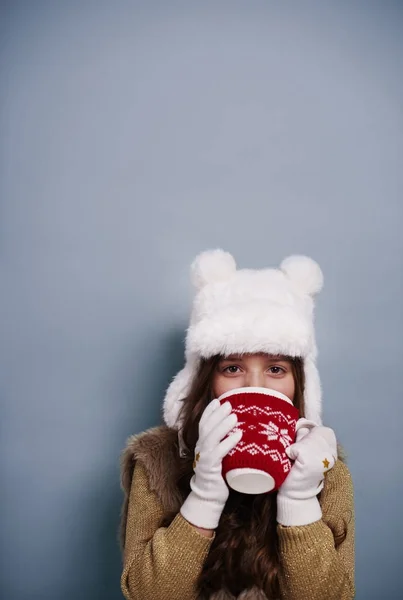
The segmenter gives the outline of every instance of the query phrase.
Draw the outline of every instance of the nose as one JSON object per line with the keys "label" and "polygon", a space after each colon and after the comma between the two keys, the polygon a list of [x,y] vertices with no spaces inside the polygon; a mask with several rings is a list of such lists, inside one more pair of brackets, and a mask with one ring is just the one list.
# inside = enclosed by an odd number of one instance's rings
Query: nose
{"label": "nose", "polygon": [[266,385],[266,380],[264,372],[260,370],[254,370],[249,372],[248,371],[245,382],[245,387],[265,387]]}

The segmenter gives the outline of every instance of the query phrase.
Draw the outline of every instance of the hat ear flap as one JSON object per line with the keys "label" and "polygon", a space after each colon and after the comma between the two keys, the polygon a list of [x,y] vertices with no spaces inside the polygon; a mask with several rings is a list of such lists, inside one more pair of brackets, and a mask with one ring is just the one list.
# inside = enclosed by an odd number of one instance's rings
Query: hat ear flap
{"label": "hat ear flap", "polygon": [[318,263],[306,256],[290,256],[283,261],[280,267],[284,274],[303,292],[311,296],[313,296],[320,292],[323,286],[323,275]]}
{"label": "hat ear flap", "polygon": [[191,266],[191,279],[194,286],[199,290],[209,283],[213,283],[230,279],[232,275],[236,272],[236,262],[232,255],[220,249],[215,249],[217,250],[206,251],[198,255]]}

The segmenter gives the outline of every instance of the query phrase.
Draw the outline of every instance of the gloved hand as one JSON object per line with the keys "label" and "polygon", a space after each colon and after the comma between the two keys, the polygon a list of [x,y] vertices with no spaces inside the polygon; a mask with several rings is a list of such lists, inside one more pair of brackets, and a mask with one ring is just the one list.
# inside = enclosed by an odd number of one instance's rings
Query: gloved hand
{"label": "gloved hand", "polygon": [[223,439],[237,425],[237,415],[231,412],[232,408],[228,401],[222,404],[217,400],[213,400],[208,405],[202,415],[199,425],[199,437],[195,450],[195,460],[194,465],[195,473],[190,482],[191,491],[180,510],[184,518],[192,524],[200,528],[211,529],[216,529],[229,494],[229,489],[222,475],[222,458],[237,445],[242,436],[242,432],[234,433]]}
{"label": "gloved hand", "polygon": [[317,496],[322,489],[325,475],[334,465],[337,459],[337,443],[335,435],[332,429],[322,426],[314,426],[305,419],[300,419],[297,424],[298,429],[296,442],[288,447],[286,451],[290,459],[295,461],[288,476],[279,490],[277,497],[277,520],[281,525],[290,526],[306,525],[322,519],[322,512]]}

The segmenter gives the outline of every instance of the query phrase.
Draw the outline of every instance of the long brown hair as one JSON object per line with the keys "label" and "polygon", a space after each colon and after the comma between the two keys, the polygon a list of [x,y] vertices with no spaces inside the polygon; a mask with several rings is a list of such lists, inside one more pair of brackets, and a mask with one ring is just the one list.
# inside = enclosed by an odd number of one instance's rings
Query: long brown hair
{"label": "long brown hair", "polygon": [[[279,598],[279,573],[280,563],[278,543],[276,513],[276,493],[257,495],[249,495],[241,494],[231,489],[215,536],[198,581],[199,598],[208,599],[213,592],[224,589],[236,597],[244,590],[255,586],[262,589],[269,599]],[[190,490],[190,480],[193,474],[193,456],[198,437],[198,426],[202,413],[213,397],[212,385],[214,373],[221,357],[217,356],[206,360],[202,360],[197,374],[181,411],[183,440],[188,450],[188,455],[182,459],[181,473],[176,483],[185,500]],[[294,404],[299,410],[300,416],[304,416],[304,372],[302,359],[283,357],[290,361],[295,384]],[[168,525],[174,515],[167,516],[162,525]]]}

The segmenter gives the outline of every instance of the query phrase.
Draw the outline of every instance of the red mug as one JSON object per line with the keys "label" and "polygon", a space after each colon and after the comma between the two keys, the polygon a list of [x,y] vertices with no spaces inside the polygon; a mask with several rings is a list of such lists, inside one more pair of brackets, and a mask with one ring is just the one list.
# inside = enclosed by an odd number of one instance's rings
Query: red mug
{"label": "red mug", "polygon": [[246,387],[229,390],[218,398],[221,403],[228,401],[232,404],[232,412],[236,414],[238,419],[237,425],[229,434],[242,430],[243,436],[237,446],[226,455],[222,462],[222,473],[229,486],[237,491],[250,494],[266,493],[280,488],[291,468],[291,462],[286,453],[286,448],[295,442],[299,412],[287,396],[273,389],[257,387]]}

